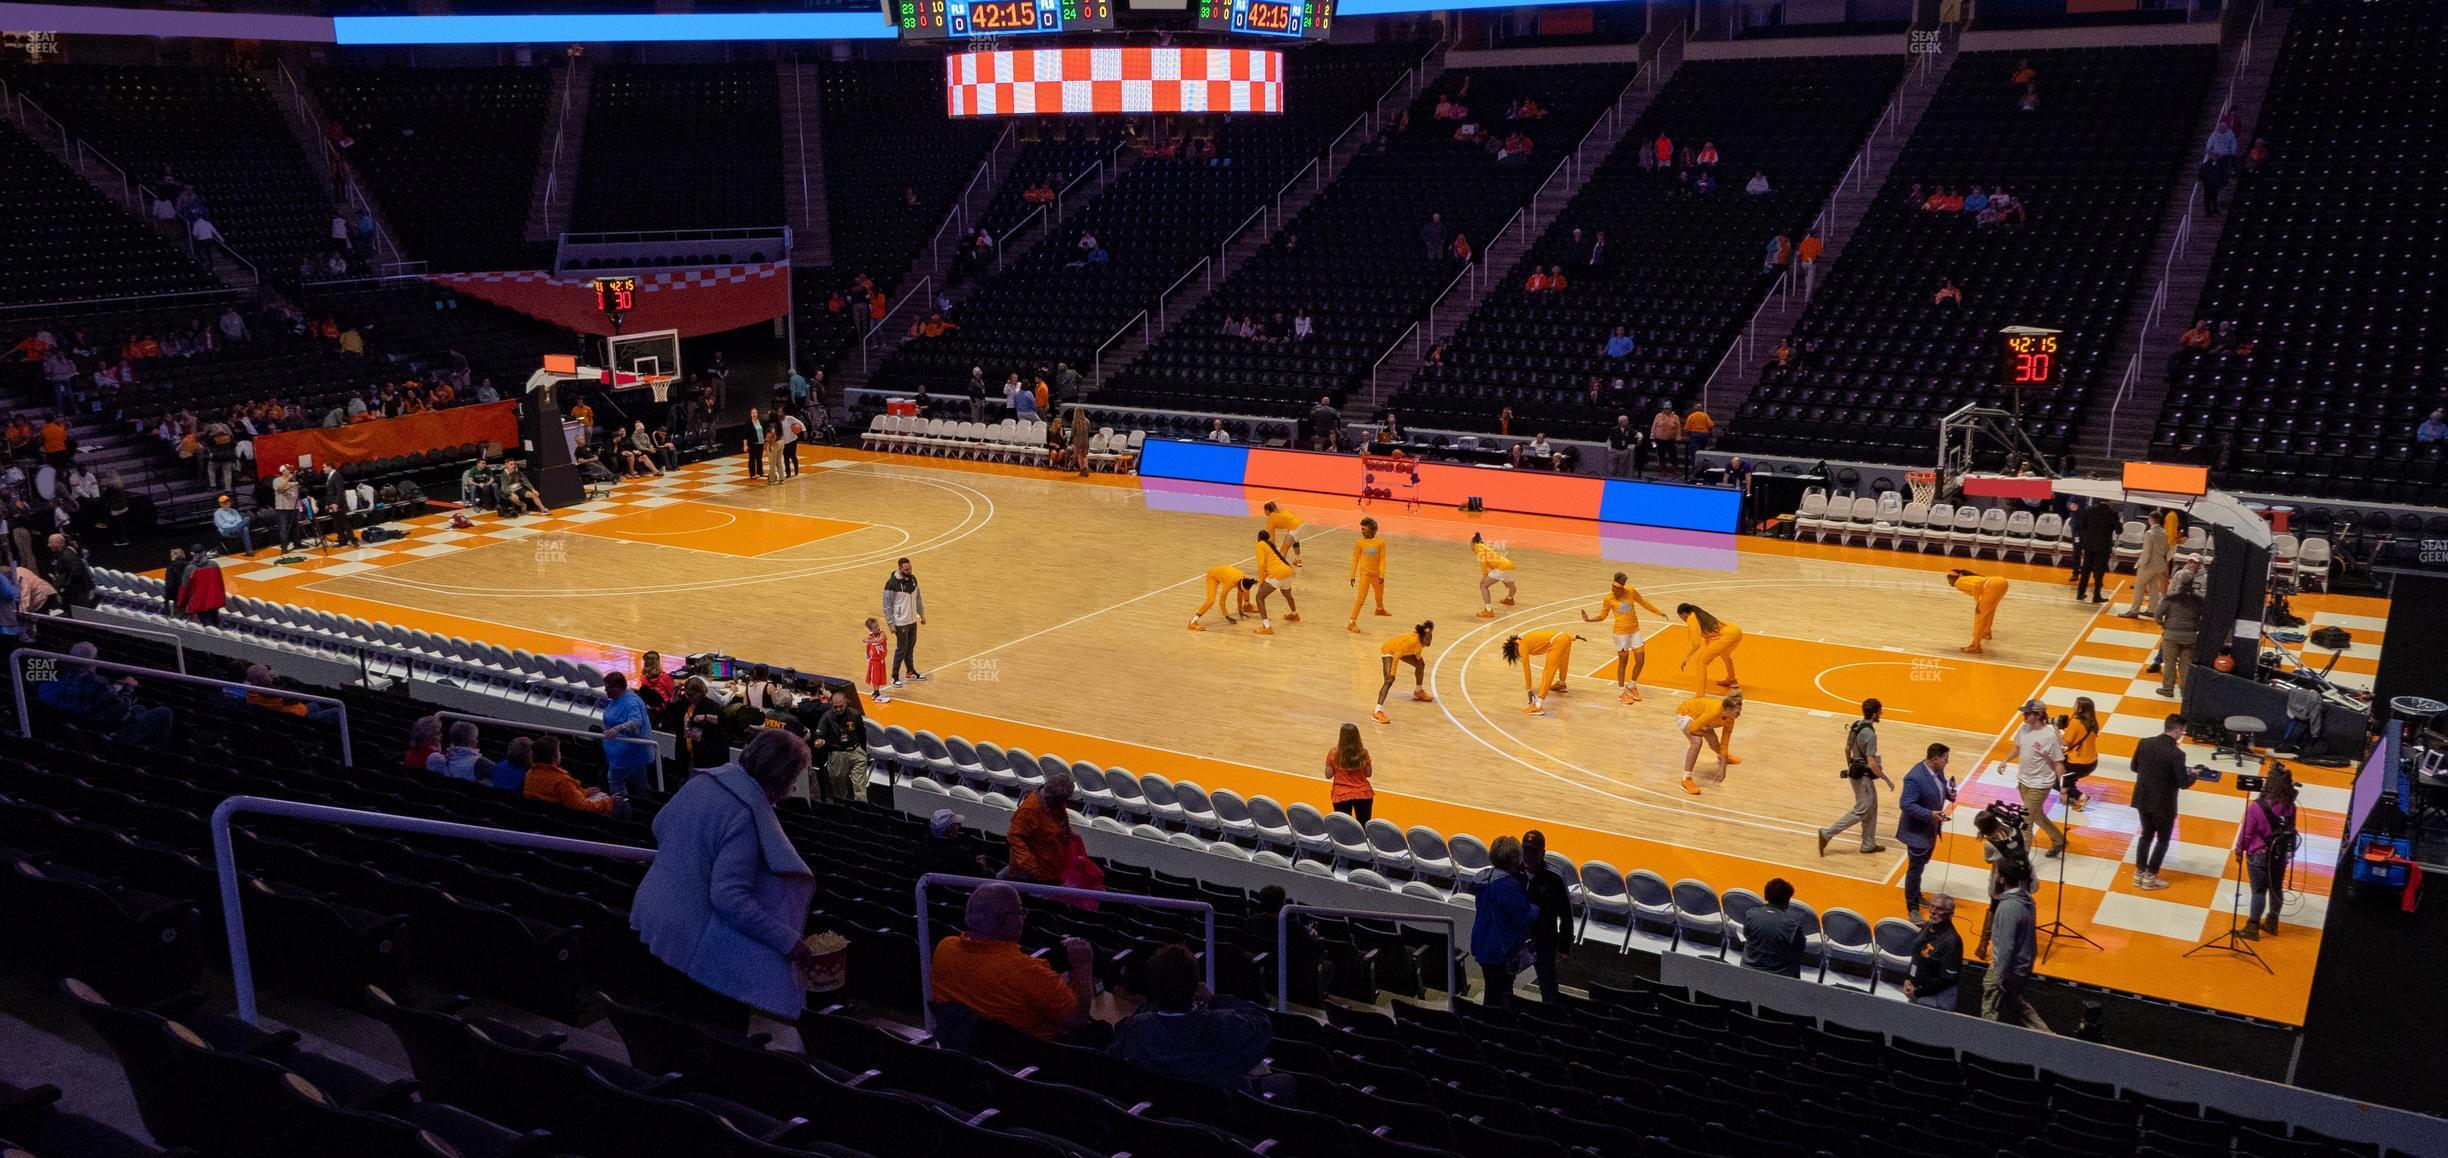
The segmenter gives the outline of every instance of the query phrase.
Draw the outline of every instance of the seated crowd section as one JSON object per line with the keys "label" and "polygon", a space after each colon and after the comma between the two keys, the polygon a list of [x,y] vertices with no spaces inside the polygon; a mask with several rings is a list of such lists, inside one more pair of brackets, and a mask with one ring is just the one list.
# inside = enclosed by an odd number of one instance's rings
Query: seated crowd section
{"label": "seated crowd section", "polygon": [[[1830,57],[1684,63],[1586,185],[1432,362],[1387,404],[1411,427],[1496,432],[1507,407],[1515,414],[1509,433],[1601,441],[1618,415],[1630,416],[1641,431],[1661,406],[1684,414],[1774,279],[1761,255],[1775,237],[1797,246],[1890,98],[1905,68],[1905,56]],[[1529,290],[1532,274],[1561,269],[1566,288]],[[1632,348],[1620,358],[1607,352],[1617,327],[1624,327]],[[1744,191],[1753,173],[1767,177],[1769,193]],[[1718,187],[1703,194],[1694,185],[1703,171]],[[1705,167],[1693,160],[1712,147],[1718,159]],[[1670,145],[1667,164],[1655,156],[1661,136]]]}
{"label": "seated crowd section", "polygon": [[14,125],[0,121],[0,306],[34,305],[99,297],[185,292],[212,289],[214,280],[164,237],[157,235],[52,157]]}
{"label": "seated crowd section", "polygon": [[159,195],[175,194],[174,185],[192,188],[216,230],[268,280],[293,282],[301,262],[323,260],[331,247],[332,198],[302,153],[265,81],[257,74],[223,66],[53,64],[8,68],[0,76],[129,172],[128,177]]}
{"label": "seated crowd section", "polygon": [[1472,254],[1503,229],[1633,78],[1629,65],[1450,70],[1438,79],[1266,247],[1098,396],[1110,404],[1287,416],[1306,414],[1322,396],[1339,402],[1367,380],[1371,366],[1475,258]]}
{"label": "seated crowd section", "polygon": [[[256,664],[243,695],[137,675],[119,715],[68,688],[30,703],[34,733],[0,760],[0,911],[40,935],[11,938],[0,951],[46,979],[120,1061],[147,1132],[215,1158],[704,1154],[947,1155],[985,1150],[1043,1158],[1139,1153],[1367,1158],[1410,1155],[1931,1156],[1963,1154],[2380,1157],[2304,1130],[1634,977],[1541,1002],[1444,1008],[1445,937],[1395,920],[1300,915],[1292,922],[1286,985],[1296,1008],[1263,1011],[1265,1078],[1211,1085],[1142,1069],[1099,1050],[975,1021],[958,1047],[901,1029],[919,1017],[916,876],[931,869],[991,874],[1008,855],[1000,837],[946,831],[869,795],[926,791],[920,773],[967,751],[864,725],[881,778],[785,799],[776,810],[782,834],[815,874],[810,928],[846,938],[846,1000],[800,1018],[797,1048],[696,1023],[661,1003],[668,979],[628,927],[626,908],[645,871],[634,862],[243,814],[231,826],[257,983],[278,1001],[334,1003],[387,1024],[416,1082],[391,1082],[287,1034],[257,1030],[217,1011],[199,987],[223,949],[206,817],[229,795],[267,797],[648,847],[663,793],[644,788],[615,799],[560,783],[605,784],[594,746],[491,719],[456,737],[426,730],[433,706],[390,691],[292,686]],[[1020,947],[1064,966],[1082,949],[1101,1000],[1146,993],[1158,947],[1201,942],[1197,912],[1029,902]],[[1115,855],[1099,859],[1108,891],[1205,903],[1216,913],[1215,992],[1270,1005],[1283,892],[1157,872]],[[168,669],[172,645],[69,620],[42,623],[45,647],[94,646],[104,660]],[[156,1154],[8,1098],[0,1125],[86,1144],[33,1155]],[[1685,881],[1667,903],[1672,951],[1724,952],[1726,925]],[[958,885],[929,892],[932,932],[974,931]],[[1052,762],[995,748],[1015,792],[1046,780]],[[1142,799],[1153,838],[1179,845],[1197,822]],[[1128,813],[1125,799],[1075,797],[1075,825]],[[1289,848],[1313,876],[1369,852]],[[706,764],[765,723],[732,711]],[[1634,927],[1662,920],[1645,897],[1609,911]],[[175,745],[136,743],[135,721],[175,736]],[[568,1032],[608,1019],[611,1038]],[[70,662],[58,679],[96,680]]]}
{"label": "seated crowd section", "polygon": [[[2079,423],[2102,417],[2120,371],[2106,361],[2128,300],[2140,291],[2158,222],[2175,182],[2190,173],[2189,137],[2218,58],[2209,45],[1962,53],[1956,60],[1837,265],[1828,272],[1784,345],[1791,354],[1764,357],[1760,380],[1728,428],[1724,448],[1758,454],[1916,462],[1926,460],[1941,417],[1967,403],[2005,404],[1997,373],[1998,330],[2013,324],[2061,329],[2070,352],[2059,391],[2023,403],[2023,425],[2044,453],[2064,453]],[[2022,213],[1986,222],[1963,203],[1964,198],[2008,192]],[[2036,75],[2028,85],[2013,82],[2026,64]]]}
{"label": "seated crowd section", "polygon": [[776,73],[770,64],[606,65],[596,66],[590,85],[585,135],[569,229],[576,232],[778,227],[784,223],[781,127]]}
{"label": "seated crowd section", "polygon": [[2152,458],[2212,464],[2219,484],[2249,490],[2366,501],[2448,503],[2448,429],[2421,426],[2439,404],[2440,352],[2436,339],[2442,271],[2415,239],[2439,237],[2448,215],[2435,193],[2448,179],[2448,164],[2438,147],[2447,12],[2428,3],[2298,4],[2258,121],[2239,143],[2243,163],[2212,270],[2193,318],[2201,323],[2198,342],[2182,344],[2166,364],[2169,386],[2151,448]]}
{"label": "seated crowd section", "polygon": [[988,280],[959,308],[957,331],[903,345],[878,368],[872,384],[900,391],[922,385],[949,395],[959,393],[976,366],[992,387],[1011,373],[1032,374],[1064,361],[1084,374],[1098,346],[1144,309],[1153,313],[1158,295],[1216,247],[1374,101],[1416,57],[1418,45],[1398,45],[1298,54],[1287,62],[1286,112],[1282,116],[1175,123],[1180,145],[1139,156],[1095,200],[1073,212]]}
{"label": "seated crowd section", "polygon": [[547,68],[424,68],[334,67],[314,70],[308,80],[328,117],[342,157],[365,183],[406,251],[440,271],[549,268],[552,249],[524,241],[524,232],[554,77]]}

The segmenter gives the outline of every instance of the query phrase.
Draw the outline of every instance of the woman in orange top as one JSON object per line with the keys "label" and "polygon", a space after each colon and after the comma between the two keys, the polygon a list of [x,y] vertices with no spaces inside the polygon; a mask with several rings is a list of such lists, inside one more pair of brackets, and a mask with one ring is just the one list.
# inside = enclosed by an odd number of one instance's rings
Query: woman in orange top
{"label": "woman in orange top", "polygon": [[1415,680],[1414,701],[1433,702],[1433,697],[1424,687],[1424,650],[1432,640],[1434,621],[1422,621],[1410,632],[1388,641],[1381,647],[1382,684],[1372,717],[1380,724],[1391,724],[1384,710],[1385,701],[1396,679],[1398,664],[1407,663],[1412,667]]}
{"label": "woman in orange top", "polygon": [[1332,782],[1331,793],[1332,811],[1348,814],[1364,825],[1372,818],[1374,790],[1371,781],[1372,771],[1370,758],[1362,742],[1357,724],[1345,723],[1341,727],[1338,743],[1325,757],[1325,775]]}
{"label": "woman in orange top", "polygon": [[1722,660],[1726,668],[1726,679],[1715,685],[1737,690],[1740,686],[1733,657],[1742,640],[1742,628],[1721,620],[1693,604],[1678,604],[1676,615],[1686,623],[1692,633],[1692,646],[1680,667],[1689,670],[1695,659],[1699,661],[1696,694],[1705,695],[1711,686],[1708,675],[1713,664]]}
{"label": "woman in orange top", "polygon": [[2097,743],[2100,727],[2094,701],[2088,697],[2077,697],[2073,712],[2061,731],[2065,771],[2063,792],[2071,809],[2080,810],[2085,807],[2086,797],[2077,787],[2079,781],[2094,772],[2098,765]]}

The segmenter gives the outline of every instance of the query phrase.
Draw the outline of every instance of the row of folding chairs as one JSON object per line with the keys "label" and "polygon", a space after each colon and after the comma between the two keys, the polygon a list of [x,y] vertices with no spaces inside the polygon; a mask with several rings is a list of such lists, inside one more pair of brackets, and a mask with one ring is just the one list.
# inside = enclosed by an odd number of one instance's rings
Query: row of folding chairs
{"label": "row of folding chairs", "polygon": [[2068,521],[2061,515],[1942,503],[1905,502],[1899,492],[1888,491],[1877,497],[1841,495],[1832,498],[1816,487],[1806,491],[1795,517],[1796,536],[1807,534],[1820,543],[1833,536],[1841,545],[1858,539],[1865,545],[1952,555],[1960,551],[1975,560],[1987,552],[2001,562],[2017,551],[2027,563],[2046,555],[2052,562],[2066,558],[2073,548]]}
{"label": "row of folding chairs", "polygon": [[[1041,420],[1022,421],[1011,419],[990,423],[881,414],[874,417],[862,437],[862,446],[868,449],[995,461],[1043,464],[1049,460],[1046,423]],[[1121,433],[1104,427],[1091,436],[1088,460],[1092,469],[1115,471],[1134,470],[1145,435],[1140,431]]]}

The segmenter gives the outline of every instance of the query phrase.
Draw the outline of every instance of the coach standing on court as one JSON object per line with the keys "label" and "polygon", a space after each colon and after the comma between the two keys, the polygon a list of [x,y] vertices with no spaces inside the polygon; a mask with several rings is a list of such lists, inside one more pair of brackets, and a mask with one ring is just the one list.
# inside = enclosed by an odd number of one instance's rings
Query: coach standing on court
{"label": "coach standing on court", "polygon": [[2077,601],[2087,598],[2094,603],[2106,603],[2105,584],[2112,566],[2116,540],[2122,527],[2116,509],[2104,500],[2096,500],[2076,516],[2075,527],[2078,560],[2075,583]]}
{"label": "coach standing on court", "polygon": [[910,681],[926,681],[929,677],[915,666],[914,655],[918,627],[925,625],[923,599],[910,560],[904,557],[898,560],[896,570],[888,576],[883,592],[883,609],[885,620],[892,630],[895,640],[890,688],[904,687],[904,669]]}

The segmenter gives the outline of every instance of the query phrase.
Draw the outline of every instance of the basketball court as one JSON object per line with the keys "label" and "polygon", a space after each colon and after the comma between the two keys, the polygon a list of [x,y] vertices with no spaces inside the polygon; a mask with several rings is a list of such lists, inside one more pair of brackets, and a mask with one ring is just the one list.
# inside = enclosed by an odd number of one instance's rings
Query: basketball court
{"label": "basketball court", "polygon": [[[1819,856],[1815,832],[1850,805],[1839,771],[1844,727],[1866,696],[1887,704],[1880,744],[1895,778],[1933,741],[1951,746],[1964,801],[1924,885],[1978,902],[1987,876],[1967,821],[1982,802],[2013,794],[2011,768],[1994,764],[2019,702],[2036,695],[2061,712],[2088,695],[2103,717],[2102,759],[2065,863],[2064,918],[2102,946],[2066,940],[2039,966],[2045,974],[2292,1024],[2302,1020],[2351,772],[2298,765],[2305,839],[2281,935],[2258,944],[2275,972],[2220,954],[2180,955],[2225,926],[2234,870],[2227,854],[2246,801],[2228,778],[2187,791],[2162,893],[2135,890],[2126,861],[2136,830],[2125,759],[2173,705],[2143,672],[2157,630],[2073,598],[2064,567],[1638,528],[1509,514],[1357,507],[1351,499],[813,448],[804,474],[777,486],[746,478],[740,458],[696,465],[555,514],[452,530],[440,515],[415,522],[407,539],[290,564],[226,560],[232,591],[613,666],[650,647],[670,656],[710,651],[842,676],[861,672],[862,620],[880,613],[882,583],[897,557],[911,557],[927,603],[917,658],[933,678],[870,710],[877,720],[1325,807],[1322,759],[1342,722],[1359,721],[1375,760],[1379,818],[1489,838],[1538,826],[1563,855],[1733,888],[1785,875],[1804,900],[1877,918],[1902,915],[1893,793],[1882,793],[1878,854],[1847,833]],[[1732,737],[1742,763],[1696,798],[1683,792],[1675,707],[1694,692],[1685,629],[1650,613],[1642,703],[1618,702],[1608,622],[1588,622],[1618,569],[1657,607],[1693,602],[1745,631],[1736,659],[1748,706]],[[1250,565],[1259,505],[1272,497],[1305,519],[1296,624],[1276,597],[1274,636],[1210,617],[1205,633],[1184,630],[1214,564]],[[1527,716],[1523,674],[1498,656],[1511,634],[1559,627],[1575,631],[1571,690]],[[1387,704],[1391,725],[1371,724],[1382,642],[1424,619],[1437,624],[1428,660],[1433,703],[1413,702],[1406,668]],[[2297,613],[2356,631],[2337,674],[2368,682],[2380,646],[2384,601],[2306,594]],[[1377,517],[1388,540],[1387,617],[1365,610],[1350,633],[1349,551],[1363,513]],[[1986,655],[1964,656],[1974,606],[1942,579],[1953,566],[2013,581]],[[1518,566],[1519,603],[1479,620],[1472,533],[1503,543]],[[2043,919],[2057,903],[2056,861],[2041,859]],[[1978,903],[1962,909],[1967,936],[1977,931]]]}

